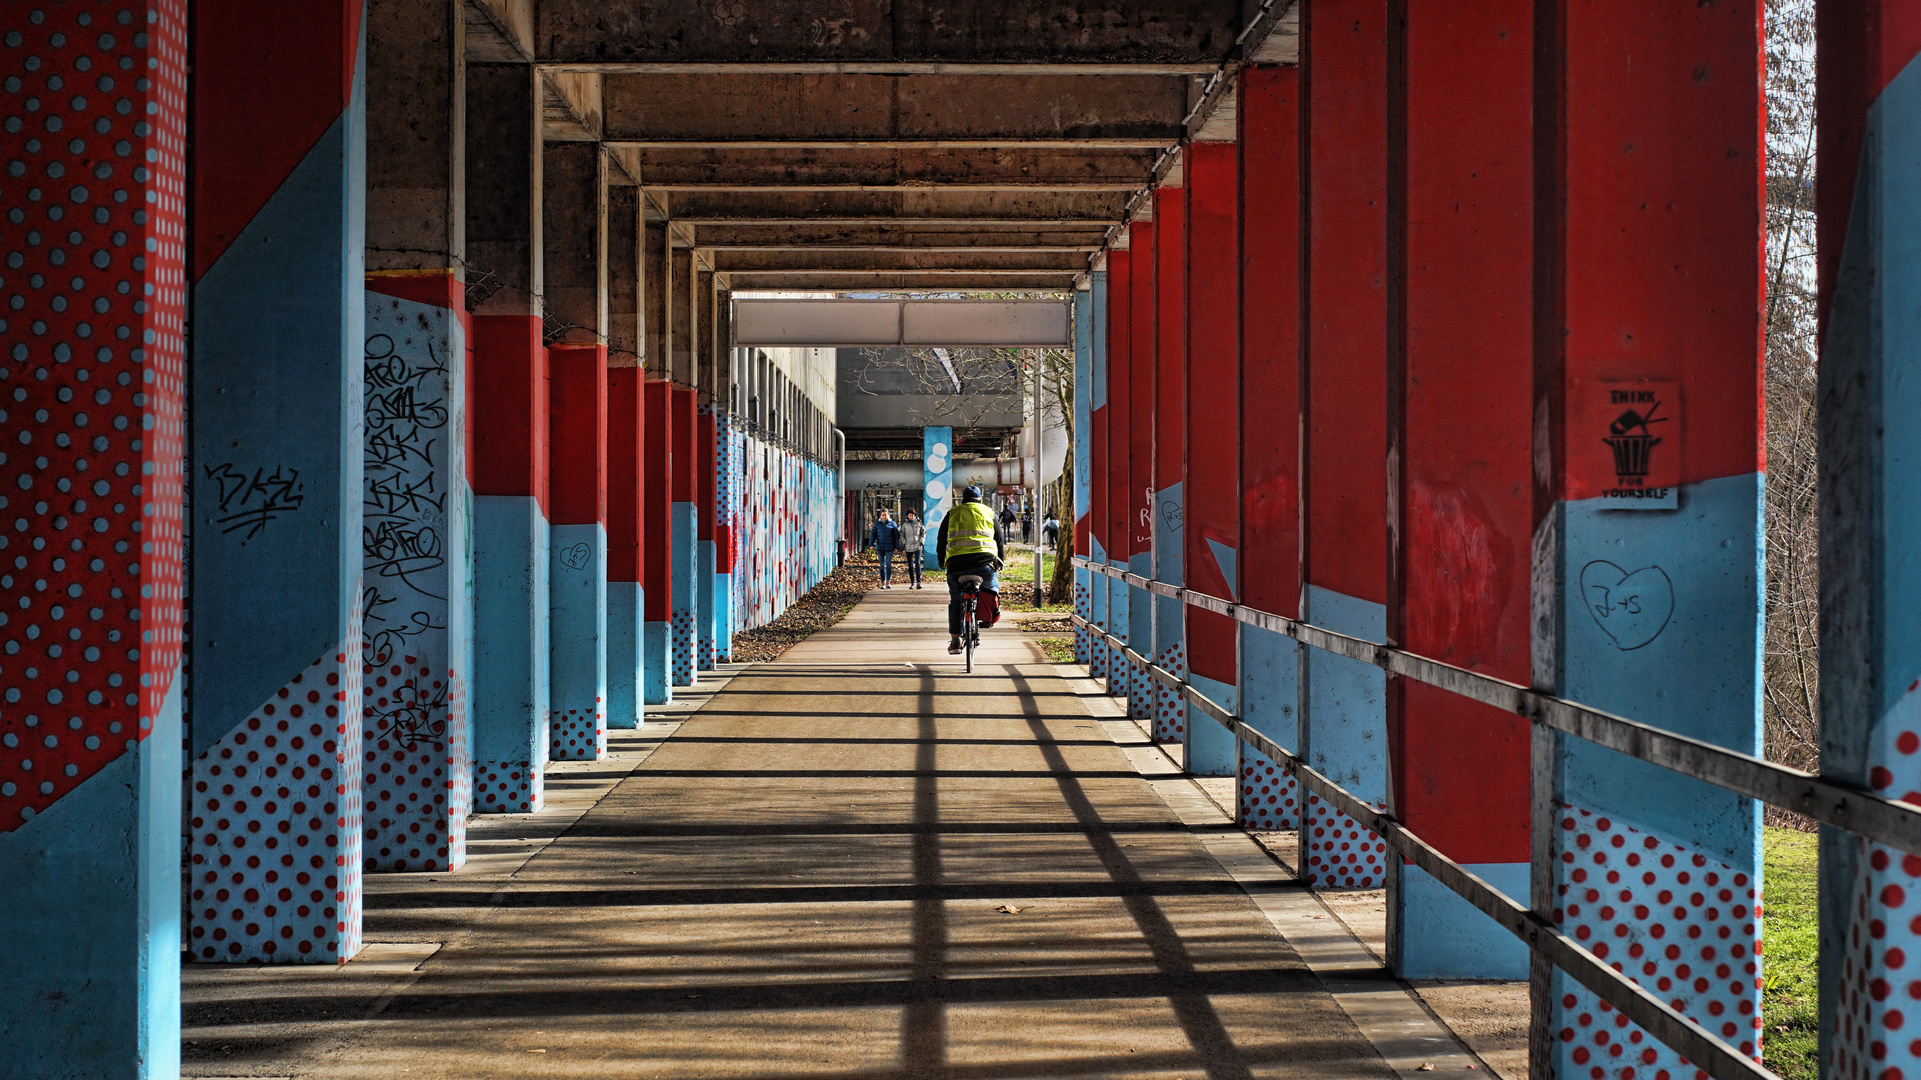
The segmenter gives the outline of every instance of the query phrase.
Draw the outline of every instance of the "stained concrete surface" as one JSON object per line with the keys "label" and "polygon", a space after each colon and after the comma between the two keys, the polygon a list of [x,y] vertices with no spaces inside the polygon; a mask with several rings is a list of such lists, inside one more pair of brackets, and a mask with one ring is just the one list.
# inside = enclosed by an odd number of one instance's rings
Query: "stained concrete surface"
{"label": "stained concrete surface", "polygon": [[939,591],[879,593],[776,663],[745,669],[648,753],[648,728],[615,741],[619,759],[555,775],[583,806],[486,824],[507,834],[474,872],[369,876],[367,957],[337,969],[195,967],[186,983],[186,1076],[417,1077],[1387,1077],[1395,1074],[1292,947],[1104,733],[1084,693],[1016,633],[990,630],[971,676],[945,655]]}

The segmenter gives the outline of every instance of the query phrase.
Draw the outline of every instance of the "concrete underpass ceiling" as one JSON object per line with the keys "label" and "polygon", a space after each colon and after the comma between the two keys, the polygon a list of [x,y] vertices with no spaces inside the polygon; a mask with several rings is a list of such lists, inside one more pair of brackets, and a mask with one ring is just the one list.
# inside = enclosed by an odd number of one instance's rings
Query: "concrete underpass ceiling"
{"label": "concrete underpass ceiling", "polygon": [[727,288],[752,290],[1045,292],[1071,289],[1155,184],[1177,182],[1183,142],[1233,136],[1232,73],[1245,64],[1295,62],[1298,19],[1295,0],[1143,0],[1120,8],[1095,0],[992,0],[960,5],[932,0],[712,0],[669,5],[643,0],[469,0],[465,32],[470,63],[535,63],[541,74],[544,139],[602,142],[614,182],[640,184],[650,217],[674,221],[673,237]]}

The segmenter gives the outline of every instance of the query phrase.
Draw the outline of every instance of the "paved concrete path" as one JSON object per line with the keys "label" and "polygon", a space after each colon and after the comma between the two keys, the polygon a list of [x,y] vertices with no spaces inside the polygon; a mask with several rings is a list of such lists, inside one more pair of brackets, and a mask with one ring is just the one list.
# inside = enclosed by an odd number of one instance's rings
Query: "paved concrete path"
{"label": "paved concrete path", "polygon": [[944,653],[943,590],[873,592],[844,622],[791,650],[780,663],[742,669],[662,742],[651,732],[621,735],[615,760],[556,774],[557,783],[601,796],[529,818],[485,818],[475,865],[456,874],[370,877],[367,953],[339,970],[190,968],[187,981],[188,1076],[395,1077],[1113,1078],[1390,1077],[1395,1075],[1316,975],[1103,730],[1082,690],[1006,623],[988,633],[971,677]]}

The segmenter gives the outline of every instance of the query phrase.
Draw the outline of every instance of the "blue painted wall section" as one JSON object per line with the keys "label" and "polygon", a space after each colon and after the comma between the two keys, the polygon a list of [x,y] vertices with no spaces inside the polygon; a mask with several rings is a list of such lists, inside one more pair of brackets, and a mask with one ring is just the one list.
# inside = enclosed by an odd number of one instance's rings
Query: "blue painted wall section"
{"label": "blue painted wall section", "polygon": [[551,727],[549,761],[596,761],[606,754],[607,621],[606,534],[602,524],[552,525],[550,577],[550,701]]}
{"label": "blue painted wall section", "polygon": [[693,686],[698,678],[694,663],[695,625],[698,609],[698,506],[692,502],[674,502],[673,507],[673,609],[671,630],[672,650],[671,683],[676,686]]}
{"label": "blue painted wall section", "polygon": [[[1301,673],[1301,751],[1310,764],[1357,797],[1384,809],[1386,798],[1387,767],[1385,673],[1372,665],[1316,649],[1303,649]],[[1303,879],[1317,888],[1376,889],[1385,885],[1386,851],[1384,843],[1349,818],[1310,794],[1301,838]],[[1333,631],[1375,641],[1385,640],[1385,606],[1310,584],[1304,588],[1303,613],[1306,621]]]}
{"label": "blue painted wall section", "polygon": [[[0,642],[0,891],[8,924],[0,940],[0,1075],[30,1077],[69,1075],[168,1078],[179,1076],[181,667],[184,250],[182,246],[187,10],[179,0],[142,5],[142,34],[100,39],[99,8],[16,4],[0,10],[0,62],[13,86],[0,99],[0,117],[9,132],[68,123],[71,137],[0,136],[1,279],[15,303],[30,295],[34,308],[0,312],[0,383],[8,398],[0,429],[7,448],[4,557],[8,567]],[[75,97],[50,91],[137,66],[143,77],[110,94]],[[83,195],[56,181],[44,202],[37,186],[64,172],[88,178]],[[24,288],[44,273],[57,303]],[[46,112],[28,118],[19,107],[28,97]]]}
{"label": "blue painted wall section", "polygon": [[535,496],[476,495],[474,522],[476,609],[474,691],[471,713],[474,730],[475,813],[527,813],[543,805],[542,781],[549,743],[549,600],[550,526]]}
{"label": "blue painted wall section", "polygon": [[[1062,529],[1071,529],[1073,554],[1087,558],[1090,550],[1091,473],[1091,411],[1093,372],[1093,334],[1095,302],[1091,281],[1089,287],[1074,292],[1072,309],[1074,374],[1072,396],[1072,428],[1074,443],[1071,449],[1073,504],[1070,519],[1062,523]],[[1091,572],[1078,566],[1073,570],[1075,614],[1091,621],[1093,617]],[[1074,633],[1074,660],[1086,665],[1092,661],[1091,637],[1083,627],[1076,627]]]}
{"label": "blue painted wall section", "polygon": [[[1255,627],[1242,626],[1240,640],[1242,686],[1240,696],[1241,717],[1249,725],[1297,753],[1302,745],[1299,717],[1301,674],[1304,661],[1300,646],[1291,638]],[[1237,819],[1244,828],[1255,831],[1296,830],[1301,821],[1300,789],[1294,777],[1258,751],[1243,745],[1240,751]]]}
{"label": "blue painted wall section", "polygon": [[606,585],[607,623],[607,658],[608,696],[607,727],[611,730],[629,730],[640,727],[645,718],[643,655],[645,598],[642,584],[631,581],[608,581]]}
{"label": "blue painted wall section", "polygon": [[190,950],[200,960],[341,964],[359,950],[361,938],[361,624],[364,317],[364,70],[356,61],[348,104],[199,279],[194,290],[192,560],[194,606],[189,920]]}
{"label": "blue painted wall section", "polygon": [[952,479],[953,429],[949,427],[925,427],[923,431],[923,518],[930,536],[937,537],[947,509],[953,505]]}

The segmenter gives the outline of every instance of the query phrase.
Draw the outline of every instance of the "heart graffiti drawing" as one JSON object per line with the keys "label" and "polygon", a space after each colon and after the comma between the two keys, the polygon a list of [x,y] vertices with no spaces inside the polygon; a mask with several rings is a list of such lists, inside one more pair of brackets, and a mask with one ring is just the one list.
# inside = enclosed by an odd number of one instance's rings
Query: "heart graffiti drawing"
{"label": "heart graffiti drawing", "polygon": [[1631,651],[1647,645],[1662,633],[1672,616],[1674,601],[1672,581],[1662,568],[1651,565],[1629,572],[1607,560],[1596,560],[1583,567],[1580,576],[1581,593],[1585,604],[1599,626],[1620,650]]}
{"label": "heart graffiti drawing", "polygon": [[592,556],[592,549],[586,542],[580,542],[563,550],[561,555],[564,565],[572,569],[579,570],[586,568]]}

